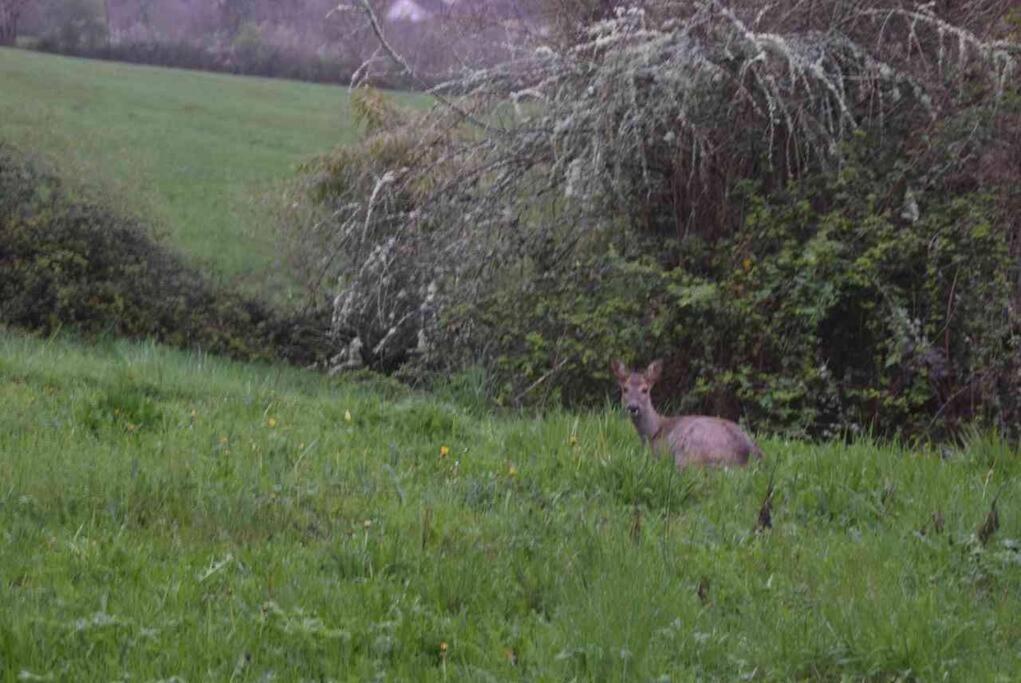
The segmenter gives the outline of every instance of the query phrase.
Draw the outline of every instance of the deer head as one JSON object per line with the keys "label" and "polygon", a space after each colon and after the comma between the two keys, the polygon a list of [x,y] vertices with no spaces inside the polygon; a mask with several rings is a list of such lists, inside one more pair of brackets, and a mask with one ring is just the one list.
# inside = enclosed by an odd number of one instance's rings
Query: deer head
{"label": "deer head", "polygon": [[622,404],[630,416],[639,434],[645,439],[649,439],[659,431],[660,417],[653,406],[651,399],[651,389],[660,378],[662,373],[662,360],[657,360],[652,362],[644,372],[632,371],[619,360],[614,360],[611,364],[611,369],[618,381],[620,387]]}

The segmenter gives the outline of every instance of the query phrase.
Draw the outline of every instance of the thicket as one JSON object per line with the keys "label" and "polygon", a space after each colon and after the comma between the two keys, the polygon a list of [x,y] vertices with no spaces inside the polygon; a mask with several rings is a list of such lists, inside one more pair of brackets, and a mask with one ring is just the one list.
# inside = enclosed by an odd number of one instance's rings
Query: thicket
{"label": "thicket", "polygon": [[145,225],[94,202],[72,199],[60,180],[10,148],[0,145],[0,324],[45,334],[63,331],[89,336],[107,334],[138,338],[150,338],[179,347],[196,348],[247,360],[278,359],[305,364],[317,361],[318,334],[323,322],[304,315],[283,315],[264,303],[241,295],[207,277],[153,237]]}
{"label": "thicket", "polygon": [[[1021,424],[1021,322],[1019,311],[1021,140],[1016,17],[1009,3],[989,0],[938,12],[936,6],[876,1],[853,3],[822,1],[742,4],[652,2],[612,11],[599,2],[582,8],[589,23],[570,22],[500,67],[467,72],[432,90],[440,104],[426,115],[400,111],[371,89],[354,92],[366,133],[362,145],[333,152],[309,166],[295,193],[288,234],[311,291],[331,308],[335,362],[427,376],[483,366],[497,401],[603,401],[611,384],[606,364],[614,355],[641,362],[660,355],[668,361],[659,401],[748,420],[756,427],[818,436],[865,429],[884,434],[944,436],[976,418],[1010,430]],[[387,43],[368,3],[358,3],[402,74],[416,77],[408,62]]]}

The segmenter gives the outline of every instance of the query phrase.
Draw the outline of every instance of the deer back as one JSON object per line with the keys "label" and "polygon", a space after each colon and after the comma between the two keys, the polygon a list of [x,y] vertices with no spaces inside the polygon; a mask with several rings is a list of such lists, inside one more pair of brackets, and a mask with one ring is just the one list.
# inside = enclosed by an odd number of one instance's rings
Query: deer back
{"label": "deer back", "polygon": [[751,457],[761,458],[761,451],[749,435],[737,424],[725,419],[706,416],[679,416],[664,419],[661,429],[652,439],[653,450],[658,454],[670,454],[678,468],[691,465],[712,466],[745,466]]}

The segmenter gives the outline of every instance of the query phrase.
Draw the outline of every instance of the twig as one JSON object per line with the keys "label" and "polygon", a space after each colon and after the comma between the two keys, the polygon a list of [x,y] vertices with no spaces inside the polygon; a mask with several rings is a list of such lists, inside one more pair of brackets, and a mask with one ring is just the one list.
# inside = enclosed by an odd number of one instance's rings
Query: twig
{"label": "twig", "polygon": [[521,392],[515,397],[514,402],[515,403],[519,402],[523,397],[535,389],[559,371],[574,355],[570,355],[565,357],[550,370],[544,374]]}

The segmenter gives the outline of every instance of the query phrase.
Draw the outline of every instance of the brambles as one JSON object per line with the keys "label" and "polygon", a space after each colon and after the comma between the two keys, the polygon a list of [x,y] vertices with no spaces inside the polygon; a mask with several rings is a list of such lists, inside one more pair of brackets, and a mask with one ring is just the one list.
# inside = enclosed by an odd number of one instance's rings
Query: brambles
{"label": "brambles", "polygon": [[[717,2],[688,7],[652,2],[594,20],[575,38],[560,35],[495,68],[471,71],[433,90],[442,102],[431,114],[374,116],[362,146],[333,153],[312,166],[294,202],[301,208],[297,243],[311,258],[309,286],[333,306],[333,344],[339,360],[413,374],[448,373],[481,363],[489,372],[491,396],[504,403],[600,401],[607,390],[606,357],[666,357],[673,402],[788,432],[831,435],[860,430],[910,434],[945,433],[964,420],[981,416],[1002,427],[1017,424],[1016,388],[1021,370],[1017,297],[1017,171],[1008,160],[1018,149],[1017,45],[980,28],[1007,5],[991,3],[957,16],[871,4],[814,3],[734,9]],[[376,94],[361,96],[380,112]]]}

